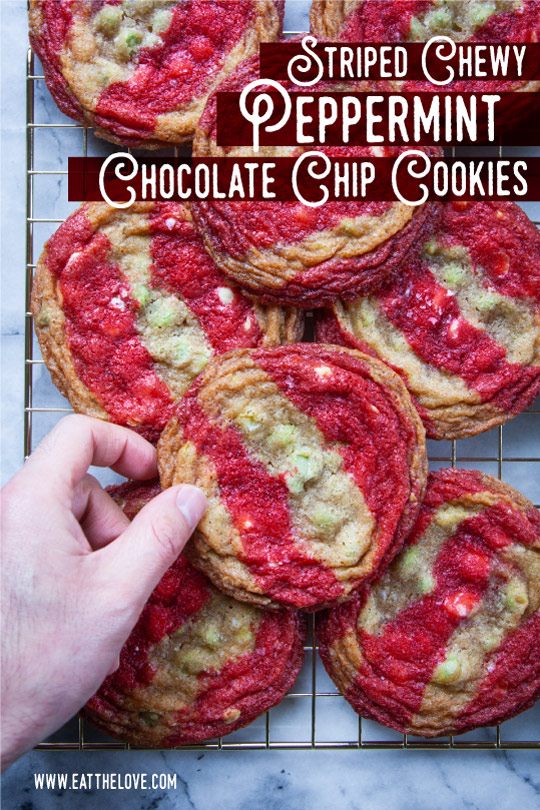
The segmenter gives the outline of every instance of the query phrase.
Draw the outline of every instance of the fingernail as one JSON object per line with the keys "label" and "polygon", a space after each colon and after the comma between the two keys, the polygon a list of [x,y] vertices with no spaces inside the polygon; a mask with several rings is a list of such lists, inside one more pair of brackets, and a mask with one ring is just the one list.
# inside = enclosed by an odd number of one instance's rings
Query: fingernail
{"label": "fingernail", "polygon": [[176,505],[186,519],[191,531],[195,528],[204,513],[207,503],[204,493],[196,487],[191,485],[183,485],[178,492],[176,498]]}

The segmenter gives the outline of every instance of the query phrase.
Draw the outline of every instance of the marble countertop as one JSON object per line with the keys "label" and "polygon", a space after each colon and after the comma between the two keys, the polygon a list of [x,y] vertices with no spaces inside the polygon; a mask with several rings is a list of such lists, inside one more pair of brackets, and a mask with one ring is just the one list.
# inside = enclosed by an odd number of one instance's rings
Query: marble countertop
{"label": "marble countertop", "polygon": [[[523,751],[321,750],[219,750],[156,752],[133,751],[32,751],[9,770],[2,781],[4,806],[10,810],[38,810],[121,807],[148,810],[176,808],[244,810],[258,807],[294,810],[380,810],[467,809],[531,810],[540,804],[540,752]],[[1,181],[2,269],[2,309],[1,332],[2,366],[2,481],[6,480],[21,466],[23,453],[25,217],[25,63],[27,44],[25,0],[3,0],[0,4],[2,47],[2,177]],[[33,776],[43,773],[167,774],[176,780],[176,787],[142,790],[36,789]],[[341,697],[318,698],[316,736],[317,742],[335,742],[356,737],[357,717]],[[286,705],[271,711],[271,741],[309,740],[311,732],[311,698],[289,698]],[[62,169],[68,154],[80,154],[80,131],[66,130],[61,141],[55,128],[36,134],[36,167],[51,171]],[[504,428],[505,455],[516,457],[540,453],[540,416],[526,413]],[[36,187],[36,217],[64,218],[75,206],[68,202],[64,178],[45,176]],[[539,466],[522,462],[503,463],[502,477],[540,503]],[[540,705],[502,727],[503,740],[540,739]],[[34,367],[34,405],[39,408],[61,408],[67,405],[53,386],[44,367]],[[458,456],[474,459],[497,457],[498,431],[493,431],[458,443]],[[69,122],[57,110],[42,81],[36,84],[36,114],[43,123]],[[305,30],[309,3],[304,0],[287,0],[287,28]],[[34,446],[56,420],[58,413],[35,413],[31,436]],[[398,740],[399,736],[373,723],[364,723],[364,740]],[[264,741],[264,720],[237,734],[237,741]],[[310,691],[312,665],[308,659],[295,691]],[[37,252],[56,225],[37,226],[34,239]],[[497,474],[497,461],[470,461],[462,464]],[[104,154],[112,148],[89,135],[89,154]],[[326,693],[335,691],[322,670],[317,667],[317,688]],[[432,455],[449,456],[449,443],[430,443]],[[494,730],[481,730],[464,739],[494,740]],[[76,727],[72,724],[53,739],[77,739]],[[540,219],[540,204],[528,204],[527,212]],[[446,462],[432,462],[432,467],[446,466]]]}

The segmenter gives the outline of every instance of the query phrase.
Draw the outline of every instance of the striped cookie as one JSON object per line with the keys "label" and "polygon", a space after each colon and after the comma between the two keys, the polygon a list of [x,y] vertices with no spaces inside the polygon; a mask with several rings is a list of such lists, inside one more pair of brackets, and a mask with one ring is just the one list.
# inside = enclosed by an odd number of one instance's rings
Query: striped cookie
{"label": "striped cookie", "polygon": [[204,490],[210,503],[185,553],[223,591],[238,599],[269,608],[287,606],[311,610],[345,599],[380,566],[389,563],[414,521],[427,477],[423,427],[400,378],[385,365],[352,350],[299,343],[285,348],[234,351],[212,362],[180,402],[157,447],[162,486],[166,487],[182,482],[197,484]]}
{"label": "striped cookie", "polygon": [[[313,0],[310,15],[310,30],[321,39],[350,42],[387,43],[426,42],[432,37],[445,36],[457,42],[478,43],[520,43],[537,42],[540,38],[540,0],[365,0]],[[492,78],[487,80],[457,79],[446,85],[437,85],[424,81],[394,82],[395,89],[406,91],[478,92],[487,93],[518,90],[539,91],[540,82],[523,80],[509,81]]]}
{"label": "striped cookie", "polygon": [[500,723],[532,705],[540,696],[540,514],[521,494],[489,475],[474,471],[448,469],[430,474],[425,498],[416,524],[401,553],[371,587],[362,589],[353,600],[328,612],[318,623],[319,649],[327,671],[356,712],[405,733],[432,736],[461,733],[477,727]]}
{"label": "striped cookie", "polygon": [[316,334],[322,343],[340,343],[379,356],[402,375],[420,411],[429,437],[455,439],[476,434],[506,421],[530,405],[540,391],[540,232],[516,204],[498,202],[446,203],[426,227],[392,283],[373,295],[348,303],[336,302],[331,309],[320,314]]}
{"label": "striped cookie", "polygon": [[[311,308],[330,302],[337,296],[349,297],[370,291],[391,275],[414,240],[424,218],[424,209],[397,202],[352,201],[328,202],[316,209],[298,202],[214,200],[193,202],[190,208],[207,249],[221,269],[247,291],[263,302]],[[194,143],[194,155],[198,157],[223,156],[254,156],[249,147],[224,148],[217,145],[217,92],[239,91],[258,76],[258,59],[251,58],[244,61],[210,97],[202,116]],[[353,157],[359,160],[395,156],[402,150],[398,147],[326,147],[317,149],[333,157]],[[305,150],[285,147],[262,147],[260,154],[267,156],[298,156]],[[298,87],[283,83],[288,90],[299,91]],[[324,89],[319,85],[309,89],[309,93]],[[341,89],[334,84],[330,88],[333,92]]]}
{"label": "striped cookie", "polygon": [[48,241],[37,266],[32,293],[32,310],[35,328],[46,364],[57,387],[68,398],[76,411],[132,427],[149,439],[155,441],[172,414],[173,401],[183,393],[212,356],[230,349],[299,340],[303,324],[296,312],[264,308],[243,296],[216,268],[194,230],[188,210],[178,203],[138,203],[123,211],[99,202],[81,206]]}
{"label": "striped cookie", "polygon": [[[296,679],[303,659],[304,622],[296,612],[282,611],[272,614],[236,601],[220,593],[181,556],[169,569],[152,594],[121,653],[119,668],[109,676],[84,708],[82,715],[105,733],[133,745],[166,748],[195,743],[228,734],[246,725],[280,701]],[[107,489],[131,520],[145,503],[160,491],[159,483],[129,483]]]}
{"label": "striped cookie", "polygon": [[152,148],[191,141],[208,94],[243,58],[258,51],[260,42],[276,40],[280,35],[284,0],[122,0],[91,2],[84,0],[31,0],[29,16],[31,45],[42,62],[48,88],[62,112],[78,121],[94,128],[97,135],[115,143]]}

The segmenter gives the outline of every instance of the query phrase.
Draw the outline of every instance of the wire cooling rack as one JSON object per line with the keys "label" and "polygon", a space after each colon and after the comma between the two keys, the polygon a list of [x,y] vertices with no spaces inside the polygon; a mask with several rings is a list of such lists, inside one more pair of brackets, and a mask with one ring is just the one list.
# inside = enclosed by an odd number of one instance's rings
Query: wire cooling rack
{"label": "wire cooling rack", "polygon": [[[304,666],[293,689],[280,704],[246,728],[222,738],[186,748],[193,750],[222,749],[459,749],[540,749],[540,705],[499,726],[474,731],[464,735],[431,740],[399,734],[376,723],[358,717],[336,690],[321,664],[314,639],[315,616],[310,616]],[[95,138],[92,131],[63,117],[49,98],[39,64],[29,49],[27,60],[26,276],[24,440],[25,458],[37,442],[62,416],[73,411],[52,385],[35,340],[29,304],[34,267],[45,241],[74,208],[67,201],[67,156],[105,154],[115,148]],[[472,439],[449,442],[428,442],[431,469],[454,466],[482,469],[516,486],[538,505],[540,501],[540,400],[534,406],[504,427],[500,427]],[[43,750],[124,750],[132,747],[109,739],[79,718],[75,719],[37,748]],[[96,473],[105,484],[102,470]]]}

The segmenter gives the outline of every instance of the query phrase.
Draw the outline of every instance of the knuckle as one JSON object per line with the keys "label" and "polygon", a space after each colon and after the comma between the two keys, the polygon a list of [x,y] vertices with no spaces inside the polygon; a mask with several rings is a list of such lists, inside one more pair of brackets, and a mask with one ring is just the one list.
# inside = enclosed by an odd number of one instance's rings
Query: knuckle
{"label": "knuckle", "polygon": [[179,552],[179,542],[182,530],[181,515],[176,521],[169,515],[160,514],[155,516],[151,524],[151,529],[158,551],[162,560],[169,563],[173,561],[177,556]]}

